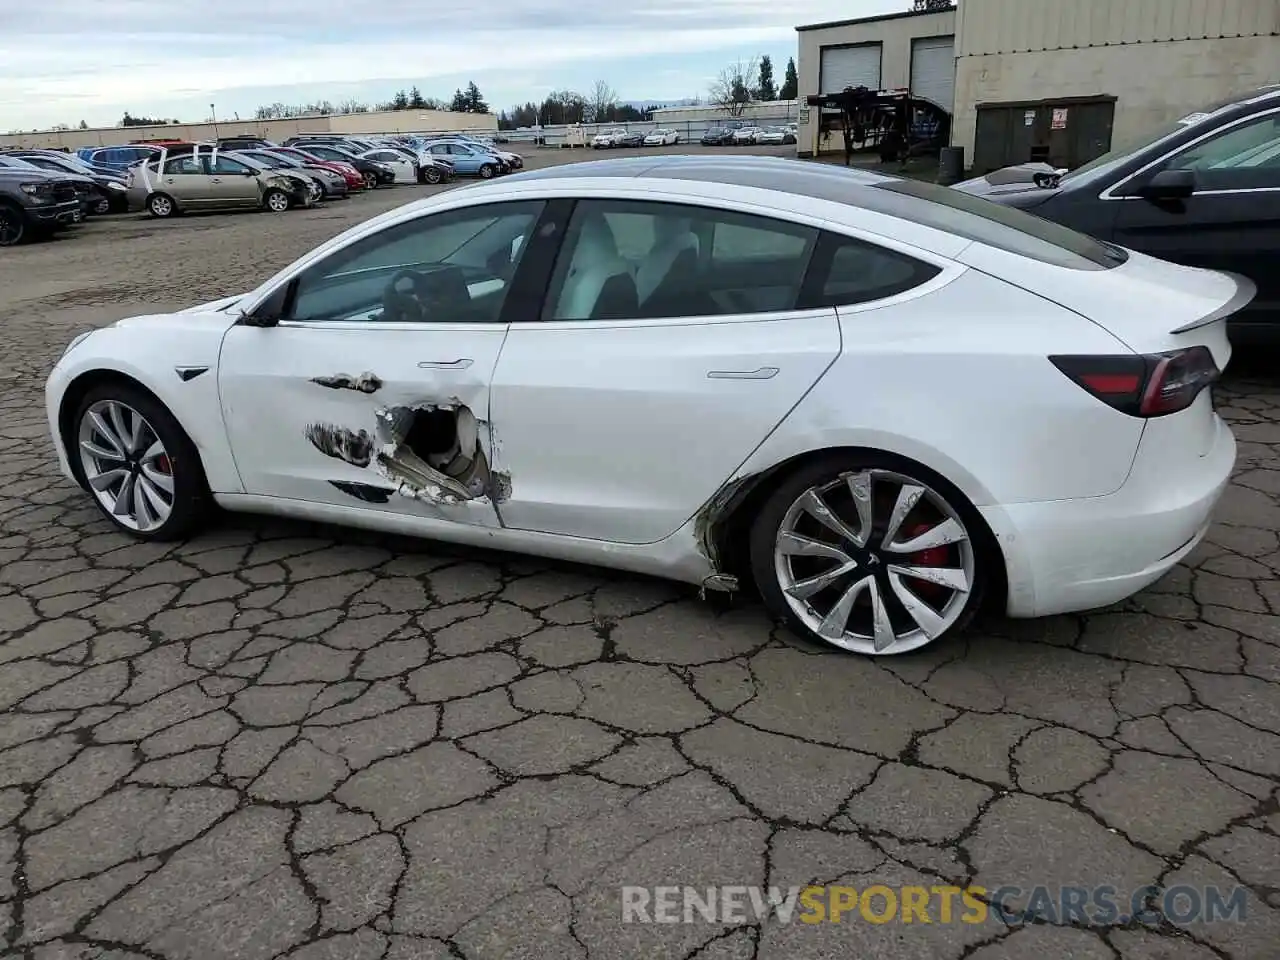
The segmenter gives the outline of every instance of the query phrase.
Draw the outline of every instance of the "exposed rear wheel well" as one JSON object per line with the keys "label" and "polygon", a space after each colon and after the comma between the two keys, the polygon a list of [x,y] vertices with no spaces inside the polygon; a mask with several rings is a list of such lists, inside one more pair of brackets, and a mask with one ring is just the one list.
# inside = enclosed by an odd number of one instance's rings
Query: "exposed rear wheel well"
{"label": "exposed rear wheel well", "polygon": [[743,589],[755,589],[751,571],[749,541],[752,524],[765,502],[783,480],[797,471],[835,454],[846,455],[868,454],[900,460],[904,468],[920,478],[951,493],[967,506],[977,534],[982,541],[977,546],[990,561],[989,584],[986,593],[986,607],[993,612],[1003,612],[1007,603],[1007,574],[1004,556],[995,537],[978,512],[952,483],[935,471],[911,459],[872,448],[840,447],[812,451],[792,457],[751,478],[733,494],[711,527],[710,538],[721,571],[736,576]]}

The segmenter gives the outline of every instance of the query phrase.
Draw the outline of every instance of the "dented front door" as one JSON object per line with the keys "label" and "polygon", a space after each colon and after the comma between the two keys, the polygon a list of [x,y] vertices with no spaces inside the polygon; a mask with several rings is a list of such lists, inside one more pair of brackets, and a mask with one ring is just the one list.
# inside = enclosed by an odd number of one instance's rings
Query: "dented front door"
{"label": "dented front door", "polygon": [[494,499],[504,497],[505,480],[487,469],[491,451],[488,427],[489,380],[506,332],[503,324],[444,323],[403,326],[372,323],[284,324],[270,328],[236,326],[227,334],[220,360],[220,389],[230,444],[246,493],[498,527]]}

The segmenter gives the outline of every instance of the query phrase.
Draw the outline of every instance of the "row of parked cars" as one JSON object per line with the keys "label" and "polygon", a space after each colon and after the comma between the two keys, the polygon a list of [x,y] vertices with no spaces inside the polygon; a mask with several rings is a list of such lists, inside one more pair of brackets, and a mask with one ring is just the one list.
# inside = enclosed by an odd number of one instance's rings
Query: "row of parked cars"
{"label": "row of parked cars", "polygon": [[624,128],[613,128],[598,132],[589,143],[593,149],[635,148],[649,146],[673,145],[681,142],[680,134],[673,129],[658,129],[647,134],[631,131]]}
{"label": "row of parked cars", "polygon": [[456,134],[431,137],[353,137],[333,135],[298,136],[279,144],[259,138],[235,137],[212,142],[154,141],[68,151],[24,149],[0,152],[0,246],[10,246],[69,226],[95,215],[144,210],[161,219],[192,210],[249,208],[280,212],[398,183],[440,184],[461,175],[488,179],[524,167],[523,158],[479,137]]}
{"label": "row of parked cars", "polygon": [[797,143],[798,126],[794,123],[761,127],[738,123],[714,127],[707,130],[699,142],[705,146],[785,145]]}

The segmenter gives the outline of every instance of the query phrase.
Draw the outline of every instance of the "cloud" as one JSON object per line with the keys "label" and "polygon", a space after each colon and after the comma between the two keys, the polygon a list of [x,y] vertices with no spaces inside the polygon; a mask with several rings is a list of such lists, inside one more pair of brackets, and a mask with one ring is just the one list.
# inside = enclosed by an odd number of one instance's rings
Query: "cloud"
{"label": "cloud", "polygon": [[492,14],[478,18],[472,5],[353,4],[352,0],[223,0],[215,4],[177,4],[155,0],[43,0],[39,3],[6,4],[0,11],[0,129],[91,115],[117,117],[124,107],[146,115],[154,104],[191,99],[210,103],[240,89],[292,91],[286,100],[313,99],[306,89],[384,82],[389,93],[409,80],[427,85],[431,79],[488,75],[497,85],[523,98],[520,81],[556,86],[555,75],[566,64],[588,64],[618,87],[609,65],[622,61],[680,58],[690,78],[716,72],[699,66],[699,54],[723,50],[795,49],[794,24],[874,14],[907,6],[906,0],[810,0],[789,6],[772,0],[638,0],[631,4],[586,5],[577,0],[516,0],[487,8]]}

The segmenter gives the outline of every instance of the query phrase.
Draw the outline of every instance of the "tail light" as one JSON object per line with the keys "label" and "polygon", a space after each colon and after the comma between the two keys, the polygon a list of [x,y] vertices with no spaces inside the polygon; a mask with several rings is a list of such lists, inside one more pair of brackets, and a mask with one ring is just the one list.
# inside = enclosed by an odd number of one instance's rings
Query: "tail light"
{"label": "tail light", "polygon": [[1125,414],[1146,418],[1168,415],[1185,409],[1192,404],[1203,390],[1218,379],[1220,372],[1210,351],[1204,345],[1164,353],[1147,355],[1050,356],[1049,360],[1059,371],[1096,398]]}

